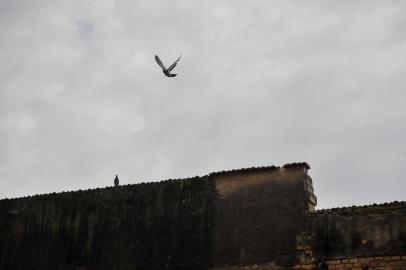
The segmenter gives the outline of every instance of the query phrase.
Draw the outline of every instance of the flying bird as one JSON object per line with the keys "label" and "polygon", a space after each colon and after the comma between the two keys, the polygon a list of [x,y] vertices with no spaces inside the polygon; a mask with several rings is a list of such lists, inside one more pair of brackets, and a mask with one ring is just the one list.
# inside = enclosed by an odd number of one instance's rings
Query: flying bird
{"label": "flying bird", "polygon": [[166,68],[160,59],[157,55],[155,55],[155,59],[158,64],[162,69],[163,73],[168,77],[174,77],[178,75],[176,74],[169,73],[176,67],[178,61],[179,61],[181,57],[181,53],[179,57],[169,68]]}

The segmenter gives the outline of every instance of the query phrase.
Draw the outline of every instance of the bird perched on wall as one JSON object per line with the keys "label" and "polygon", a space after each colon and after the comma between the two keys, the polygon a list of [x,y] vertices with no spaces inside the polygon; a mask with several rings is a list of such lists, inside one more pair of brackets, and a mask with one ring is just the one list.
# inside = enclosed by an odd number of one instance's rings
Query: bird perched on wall
{"label": "bird perched on wall", "polygon": [[179,57],[169,68],[166,68],[160,59],[157,55],[155,55],[155,59],[158,64],[162,69],[163,73],[168,77],[174,77],[178,75],[176,74],[169,73],[176,67],[178,61],[179,61],[182,55],[181,53]]}
{"label": "bird perched on wall", "polygon": [[119,186],[119,179],[117,173],[114,180],[114,185],[115,187]]}

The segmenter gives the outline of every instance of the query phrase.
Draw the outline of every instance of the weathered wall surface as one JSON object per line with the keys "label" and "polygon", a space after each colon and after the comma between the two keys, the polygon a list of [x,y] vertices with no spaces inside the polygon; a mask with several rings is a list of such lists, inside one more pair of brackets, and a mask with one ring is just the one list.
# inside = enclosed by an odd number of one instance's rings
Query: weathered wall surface
{"label": "weathered wall surface", "polygon": [[365,207],[356,207],[336,209],[320,211],[310,219],[312,232],[312,247],[316,256],[323,256],[331,258],[356,257],[386,256],[389,255],[406,255],[406,203],[393,203],[391,204],[373,205]]}
{"label": "weathered wall surface", "polygon": [[329,270],[361,270],[368,265],[368,270],[406,270],[406,264],[406,202],[396,202],[387,204],[343,208],[324,210],[310,213],[306,219],[309,227],[296,240],[297,246],[303,245],[303,251],[311,256],[312,260],[298,260],[293,267],[280,265],[270,261],[266,262],[257,261],[246,265],[236,265],[216,268],[216,270],[282,270],[286,269],[305,270],[316,270],[316,261],[323,258],[326,262]]}
{"label": "weathered wall surface", "polygon": [[338,259],[327,260],[327,262],[329,269],[338,270],[362,270],[366,265],[371,270],[401,270],[406,269],[406,256],[375,256],[373,257],[349,257]]}
{"label": "weathered wall surface", "polygon": [[63,193],[19,199],[0,201],[0,270],[36,269],[40,270],[47,269],[98,269],[207,269],[211,252],[214,186],[211,180],[204,178],[195,178],[186,180],[144,184],[78,192]]}
{"label": "weathered wall surface", "polygon": [[345,270],[359,270],[368,264],[370,270],[406,270],[406,202],[315,211],[316,199],[313,193],[312,181],[307,172],[309,166],[305,163],[296,163],[278,167],[253,168],[214,173],[208,176],[186,179],[55,194],[41,195],[25,198],[0,200],[0,270],[37,270],[48,269],[81,270],[163,269],[167,270],[206,269],[236,270],[261,269],[266,270],[299,269],[308,270],[315,269],[315,259],[325,257],[330,269]]}
{"label": "weathered wall surface", "polygon": [[36,269],[97,270],[110,269],[209,269],[219,266],[245,265],[258,261],[282,265],[293,265],[297,260],[296,237],[304,227],[305,215],[315,204],[311,181],[307,174],[308,164],[299,163],[276,167],[252,168],[211,174],[204,177],[84,191],[45,195],[0,201],[0,270]]}
{"label": "weathered wall surface", "polygon": [[215,217],[214,256],[215,266],[224,266],[257,264],[270,262],[285,266],[292,266],[298,262],[299,253],[296,240],[301,231],[306,228],[306,215],[309,211],[309,203],[312,190],[306,190],[311,184],[311,180],[307,175],[307,166],[250,172],[242,172],[213,175],[216,188],[218,195],[215,202],[216,213]]}

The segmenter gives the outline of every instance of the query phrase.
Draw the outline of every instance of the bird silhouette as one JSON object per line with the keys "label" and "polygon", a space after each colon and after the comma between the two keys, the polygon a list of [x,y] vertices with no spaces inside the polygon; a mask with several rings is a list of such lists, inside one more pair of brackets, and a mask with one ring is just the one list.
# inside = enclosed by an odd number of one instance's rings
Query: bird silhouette
{"label": "bird silhouette", "polygon": [[119,186],[119,179],[117,173],[114,180],[114,185],[115,187]]}
{"label": "bird silhouette", "polygon": [[178,75],[176,74],[169,73],[176,67],[178,61],[180,60],[182,54],[180,54],[179,58],[168,68],[166,68],[160,59],[157,55],[155,55],[155,59],[158,64],[162,69],[163,73],[168,77],[174,77]]}

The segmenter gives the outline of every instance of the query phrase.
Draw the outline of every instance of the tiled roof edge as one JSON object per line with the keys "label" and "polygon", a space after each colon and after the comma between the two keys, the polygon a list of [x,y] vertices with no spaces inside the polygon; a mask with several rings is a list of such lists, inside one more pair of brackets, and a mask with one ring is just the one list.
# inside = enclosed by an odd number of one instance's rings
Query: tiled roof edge
{"label": "tiled roof edge", "polygon": [[273,166],[254,167],[244,168],[240,169],[228,170],[213,172],[209,174],[210,176],[225,175],[242,173],[254,171],[269,171],[278,169],[283,168],[287,169],[292,168],[303,167],[310,170],[310,166],[305,162],[299,162],[297,163],[288,163],[282,166],[282,167],[271,165]]}
{"label": "tiled roof edge", "polygon": [[[170,181],[185,181],[192,180],[197,178],[204,179],[209,176],[216,176],[224,174],[230,174],[247,172],[256,171],[266,171],[280,169],[281,167],[271,165],[273,166],[254,167],[238,169],[225,171],[213,172],[208,175],[191,177],[186,178],[172,179],[150,182],[145,182],[123,185],[117,187],[111,186],[100,188],[94,188],[83,190],[80,189],[78,190],[55,192],[26,196],[11,198],[6,198],[0,199],[0,201],[13,200],[32,198],[34,197],[37,198],[45,196],[63,194],[83,192],[92,192],[102,190],[107,190],[115,188],[119,188],[149,184],[153,185],[154,184]],[[282,168],[289,169],[287,168],[304,167],[310,170],[310,166],[305,162],[300,162],[296,163],[289,163],[282,166]]]}
{"label": "tiled roof edge", "polygon": [[201,180],[205,179],[207,176],[196,176],[194,177],[183,178],[175,179],[168,179],[159,181],[151,182],[143,182],[130,184],[120,185],[116,187],[114,186],[109,186],[98,188],[93,188],[82,190],[83,189],[76,190],[56,192],[37,194],[26,196],[11,198],[6,198],[0,199],[0,203],[2,201],[7,201],[24,199],[33,198],[39,198],[48,196],[79,193],[85,192],[90,193],[92,192],[103,191],[119,189],[123,189],[131,187],[140,187],[144,185],[154,185],[162,183],[181,181],[187,182],[185,181]]}
{"label": "tiled roof edge", "polygon": [[314,214],[318,215],[322,214],[337,213],[345,213],[352,212],[358,210],[367,210],[365,211],[372,210],[376,210],[377,208],[381,208],[381,209],[389,207],[397,206],[402,207],[406,207],[406,201],[392,201],[394,202],[379,203],[381,204],[373,203],[374,204],[355,206],[356,205],[344,207],[329,208],[327,209],[321,209],[317,210]]}

